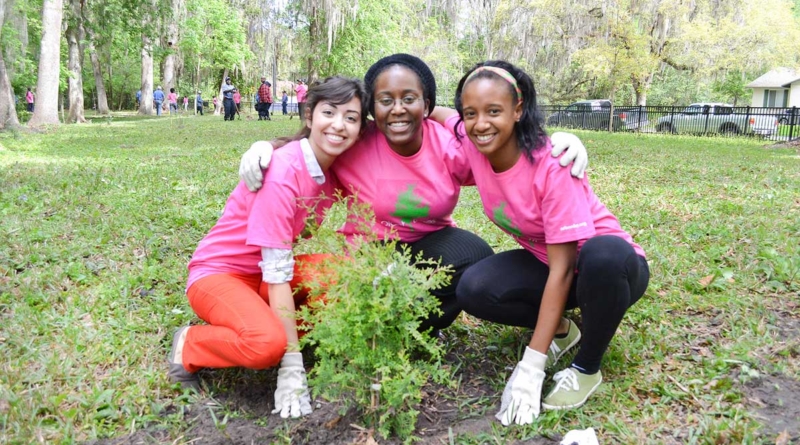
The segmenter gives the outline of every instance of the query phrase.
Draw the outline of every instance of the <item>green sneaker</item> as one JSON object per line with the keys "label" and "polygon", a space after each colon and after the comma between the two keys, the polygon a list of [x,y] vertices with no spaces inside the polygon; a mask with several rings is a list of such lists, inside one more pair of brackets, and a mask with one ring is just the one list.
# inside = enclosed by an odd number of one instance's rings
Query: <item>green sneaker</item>
{"label": "green sneaker", "polygon": [[551,343],[547,352],[548,360],[548,364],[551,365],[555,363],[566,353],[580,342],[581,336],[581,332],[575,323],[568,319],[567,320],[569,324],[569,329],[566,337],[562,338],[554,338]]}
{"label": "green sneaker", "polygon": [[168,358],[168,362],[169,366],[168,375],[171,383],[180,383],[182,389],[191,389],[200,393],[200,383],[196,373],[191,373],[185,369],[182,362],[176,356],[182,356],[182,351],[186,336],[186,331],[190,328],[187,326],[179,329],[175,332],[171,349]]}
{"label": "green sneaker", "polygon": [[582,406],[587,400],[596,390],[602,382],[602,375],[600,371],[592,375],[584,374],[573,368],[567,368],[556,373],[553,378],[556,383],[556,385],[544,399],[542,403],[543,408],[549,410],[565,410]]}

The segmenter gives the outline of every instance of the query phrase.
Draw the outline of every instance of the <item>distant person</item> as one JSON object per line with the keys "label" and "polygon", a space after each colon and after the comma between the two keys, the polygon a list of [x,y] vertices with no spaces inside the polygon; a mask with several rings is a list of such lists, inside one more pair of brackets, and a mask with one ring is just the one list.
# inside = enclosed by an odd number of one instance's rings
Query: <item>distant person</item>
{"label": "distant person", "polygon": [[35,99],[30,87],[27,88],[26,97],[27,107],[27,111],[32,113],[34,110],[34,105]]}
{"label": "distant person", "polygon": [[241,96],[238,90],[234,90],[233,97],[233,98],[235,109],[236,114],[239,115],[240,111]]}
{"label": "distant person", "polygon": [[269,113],[273,101],[271,93],[271,84],[267,81],[266,77],[261,77],[261,84],[258,90],[258,98],[259,106],[258,110],[259,116],[259,120],[271,120]]}
{"label": "distant person", "polygon": [[188,105],[189,101],[188,96],[184,95],[183,99],[184,111],[188,111]]}
{"label": "distant person", "polygon": [[157,116],[161,116],[162,106],[164,102],[165,96],[162,90],[162,86],[158,86],[156,90],[153,94],[154,103],[155,109],[156,107]]}
{"label": "distant person", "polygon": [[225,77],[225,83],[222,87],[223,102],[224,112],[224,121],[233,121],[236,112],[235,105],[233,99],[234,92],[237,92],[236,87],[232,83],[230,77]]}
{"label": "distant person", "polygon": [[203,113],[203,100],[200,91],[197,91],[196,98],[196,112],[200,114],[202,117]]}
{"label": "distant person", "polygon": [[288,96],[286,91],[284,90],[282,93],[281,103],[282,107],[282,113],[283,115],[287,115],[288,101]]}
{"label": "distant person", "polygon": [[140,88],[136,93],[136,107],[137,109],[140,107],[141,101],[141,97],[142,93]]}
{"label": "distant person", "polygon": [[170,92],[167,96],[167,97],[169,104],[169,110],[170,114],[173,114],[173,110],[177,115],[178,109],[178,102],[177,104],[178,97],[176,93],[174,88],[170,88]]}
{"label": "distant person", "polygon": [[212,104],[213,104],[214,111],[216,111],[218,103],[218,100],[216,96],[214,96],[212,100]]}
{"label": "distant person", "polygon": [[297,79],[298,85],[296,85],[294,89],[296,93],[297,97],[298,107],[298,112],[301,119],[304,119],[304,114],[306,98],[308,89],[303,80],[301,79]]}

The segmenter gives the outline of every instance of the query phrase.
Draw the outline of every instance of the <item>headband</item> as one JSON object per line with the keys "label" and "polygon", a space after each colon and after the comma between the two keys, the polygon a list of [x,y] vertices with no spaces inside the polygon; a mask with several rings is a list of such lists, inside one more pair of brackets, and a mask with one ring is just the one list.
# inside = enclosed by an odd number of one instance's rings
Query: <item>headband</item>
{"label": "headband", "polygon": [[518,96],[518,99],[521,103],[522,99],[522,94],[521,90],[518,85],[515,77],[511,73],[504,69],[499,67],[491,66],[482,66],[477,68],[468,76],[466,80],[467,82],[471,79],[478,73],[482,71],[490,71],[496,74],[509,83],[515,90]]}

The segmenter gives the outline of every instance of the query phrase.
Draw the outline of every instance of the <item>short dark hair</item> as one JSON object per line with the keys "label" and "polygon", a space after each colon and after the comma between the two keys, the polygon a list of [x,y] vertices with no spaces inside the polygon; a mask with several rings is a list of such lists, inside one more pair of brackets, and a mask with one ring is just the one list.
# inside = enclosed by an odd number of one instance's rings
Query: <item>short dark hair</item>
{"label": "short dark hair", "polygon": [[[528,159],[533,163],[533,153],[547,145],[547,134],[545,130],[542,115],[537,105],[535,88],[531,77],[521,69],[510,63],[500,60],[491,60],[477,64],[464,75],[459,82],[455,95],[455,107],[459,115],[456,129],[463,120],[463,105],[461,97],[465,85],[475,80],[483,78],[502,80],[510,94],[512,103],[522,100],[522,114],[519,121],[515,123],[514,130],[518,145]],[[514,86],[498,74],[489,70],[483,70],[470,77],[474,71],[483,66],[501,68],[513,76],[523,97],[519,98]],[[459,139],[465,136],[456,130],[456,135]]]}
{"label": "short dark hair", "polygon": [[423,99],[429,101],[428,110],[428,114],[432,113],[436,103],[436,84],[434,76],[427,64],[419,58],[415,56],[402,53],[398,53],[383,58],[374,63],[365,74],[364,81],[369,97],[368,101],[370,113],[374,115],[374,97],[375,83],[380,74],[393,66],[399,65],[410,69],[416,74],[420,81],[423,91]]}

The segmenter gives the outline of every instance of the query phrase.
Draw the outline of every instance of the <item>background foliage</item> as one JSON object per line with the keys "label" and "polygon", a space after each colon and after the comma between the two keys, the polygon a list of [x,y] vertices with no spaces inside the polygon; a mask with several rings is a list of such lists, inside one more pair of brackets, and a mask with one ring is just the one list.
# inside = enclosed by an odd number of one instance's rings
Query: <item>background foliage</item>
{"label": "background foliage", "polygon": [[[441,102],[450,104],[456,81],[473,62],[499,57],[522,65],[534,76],[544,103],[566,103],[577,99],[607,97],[626,104],[672,105],[704,100],[746,103],[750,92],[742,86],[775,66],[800,67],[800,16],[798,0],[744,0],[739,2],[660,0],[532,0],[522,3],[510,0],[363,0],[353,3],[341,0],[157,0],[142,2],[127,0],[87,0],[81,3],[85,28],[92,31],[83,37],[81,52],[86,52],[90,43],[96,48],[111,109],[134,108],[134,95],[141,83],[140,58],[143,34],[154,40],[155,84],[172,83],[162,78],[170,54],[176,54],[175,85],[181,96],[200,89],[208,97],[215,93],[226,69],[243,91],[252,92],[263,74],[274,81],[276,91],[287,89],[295,79],[341,74],[360,77],[374,60],[397,51],[417,54],[430,64],[441,87]],[[8,11],[0,40],[14,92],[21,97],[27,86],[35,86],[41,31],[42,0],[5,1]],[[92,76],[92,65],[86,61],[82,67],[86,109],[97,106],[97,86]],[[66,2],[65,23],[75,19],[75,14]],[[62,39],[62,64],[66,65],[66,39]],[[63,67],[61,91],[66,90],[66,71]]]}

